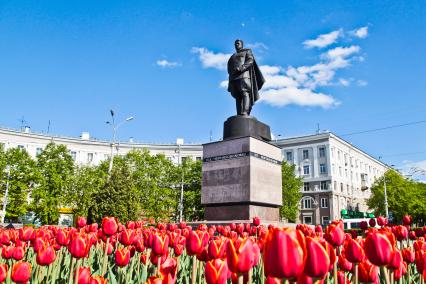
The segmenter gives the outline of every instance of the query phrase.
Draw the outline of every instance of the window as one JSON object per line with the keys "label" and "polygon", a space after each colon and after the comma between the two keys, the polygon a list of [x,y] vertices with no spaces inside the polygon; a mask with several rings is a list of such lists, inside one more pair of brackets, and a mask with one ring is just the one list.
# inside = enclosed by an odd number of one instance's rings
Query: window
{"label": "window", "polygon": [[76,159],[76,152],[75,151],[71,151],[70,154],[73,160],[75,161]]}
{"label": "window", "polygon": [[329,216],[322,216],[322,225],[329,225]]}
{"label": "window", "polygon": [[312,199],[308,198],[307,199],[303,199],[302,202],[302,208],[305,209],[311,209],[312,207]]}
{"label": "window", "polygon": [[320,173],[322,174],[326,174],[327,173],[326,164],[320,164]]}
{"label": "window", "polygon": [[320,189],[323,190],[327,190],[327,181],[321,181],[320,184]]}
{"label": "window", "polygon": [[340,187],[342,194],[344,190],[344,188],[343,183],[340,183]]}
{"label": "window", "polygon": [[43,149],[39,147],[37,148],[36,149],[36,156],[40,155],[43,150]]}
{"label": "window", "polygon": [[305,182],[303,188],[304,191],[309,191],[310,190],[309,183]]}
{"label": "window", "polygon": [[338,151],[338,160],[342,159],[341,158],[341,153],[339,149]]}
{"label": "window", "polygon": [[309,151],[307,150],[303,150],[303,159],[309,159]]}
{"label": "window", "polygon": [[325,147],[320,147],[319,150],[319,156],[321,157],[325,157]]}
{"label": "window", "polygon": [[287,151],[289,152],[286,152],[286,160],[289,161],[293,161],[293,155],[291,151]]}
{"label": "window", "polygon": [[309,175],[310,173],[310,169],[309,165],[305,165],[304,167],[303,165],[303,171],[304,175]]}
{"label": "window", "polygon": [[303,223],[308,224],[312,224],[312,216],[303,216]]}
{"label": "window", "polygon": [[339,166],[339,176],[343,177],[342,176],[342,167]]}
{"label": "window", "polygon": [[331,156],[333,159],[334,155],[334,148],[331,148]]}
{"label": "window", "polygon": [[328,201],[329,203],[328,199],[329,198],[321,198],[321,208],[328,208]]}
{"label": "window", "polygon": [[347,194],[350,194],[350,188],[348,184],[347,184],[346,188],[347,186]]}
{"label": "window", "polygon": [[337,183],[338,182],[334,181],[334,190],[337,190]]}
{"label": "window", "polygon": [[333,174],[336,174],[336,168],[334,164],[332,164],[332,170]]}
{"label": "window", "polygon": [[21,150],[25,148],[24,145],[19,145],[17,146],[19,150],[20,148]]}
{"label": "window", "polygon": [[197,156],[199,157],[196,157],[196,161],[201,161],[201,157]]}
{"label": "window", "polygon": [[188,161],[189,157],[182,157],[182,163],[186,163],[184,162]]}
{"label": "window", "polygon": [[92,153],[88,153],[87,158],[87,162],[89,163],[93,162],[93,160],[94,154]]}
{"label": "window", "polygon": [[347,179],[348,175],[348,171],[349,170],[345,169],[345,176]]}

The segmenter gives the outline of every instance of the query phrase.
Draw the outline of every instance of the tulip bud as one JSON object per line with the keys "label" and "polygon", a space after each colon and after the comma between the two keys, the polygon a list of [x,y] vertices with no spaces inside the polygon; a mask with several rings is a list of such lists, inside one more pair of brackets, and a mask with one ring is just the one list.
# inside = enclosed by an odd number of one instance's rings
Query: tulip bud
{"label": "tulip bud", "polygon": [[208,255],[210,259],[224,258],[225,256],[226,247],[227,239],[226,239],[223,237],[218,237],[216,238],[211,240],[208,245]]}
{"label": "tulip bud", "polygon": [[345,246],[345,253],[346,259],[352,263],[359,263],[363,261],[365,257],[364,249],[362,247],[359,243],[359,242],[353,239],[349,239]]}
{"label": "tulip bud", "polygon": [[330,261],[329,256],[325,248],[321,245],[319,241],[311,237],[306,237],[306,249],[307,255],[304,269],[304,273],[308,276],[315,279],[320,279],[324,277],[328,273],[330,266]]}
{"label": "tulip bud", "polygon": [[405,261],[410,264],[411,263],[413,263],[415,259],[415,254],[413,250],[409,247],[402,249],[402,254],[404,261]]}
{"label": "tulip bud", "polygon": [[11,275],[12,282],[13,281],[17,283],[27,283],[29,280],[31,276],[31,267],[30,263],[26,262],[18,262],[13,265]]}
{"label": "tulip bud", "polygon": [[370,262],[375,265],[380,266],[389,264],[392,260],[394,252],[394,249],[390,241],[386,235],[378,232],[372,232],[374,233],[369,233],[365,240],[364,246],[366,255]]}
{"label": "tulip bud", "polygon": [[271,228],[266,237],[263,250],[263,254],[265,275],[281,279],[291,279],[296,280],[302,273],[304,268],[305,248],[305,240],[303,234],[298,230],[294,230],[290,228]]}
{"label": "tulip bud", "polygon": [[228,271],[227,262],[226,260],[216,259],[207,262],[205,268],[205,277],[207,284],[226,284],[227,280]]}
{"label": "tulip bud", "polygon": [[[381,216],[377,217],[377,224],[382,227],[382,226],[386,226],[388,222],[387,218],[383,217],[384,216]],[[372,227],[376,226],[374,225],[375,226],[370,226]]]}
{"label": "tulip bud", "polygon": [[108,280],[103,277],[104,276],[97,275],[96,276],[92,276],[90,279],[90,284],[108,284]]}
{"label": "tulip bud", "polygon": [[408,231],[406,227],[404,226],[396,226],[395,229],[394,234],[398,241],[400,241],[404,240],[408,238]]}
{"label": "tulip bud", "polygon": [[38,264],[42,266],[47,266],[51,264],[55,260],[56,256],[56,254],[54,248],[51,246],[47,246],[39,250],[36,257],[37,264]]}
{"label": "tulip bud", "polygon": [[78,228],[81,228],[86,226],[87,222],[86,218],[81,216],[79,216],[78,218],[77,216],[77,221],[76,223]]}
{"label": "tulip bud", "polygon": [[9,259],[13,257],[14,247],[12,246],[3,246],[1,254],[2,258],[7,259]]}
{"label": "tulip bud", "polygon": [[341,253],[338,258],[338,267],[342,270],[347,271],[345,272],[349,272],[351,271],[353,267],[353,263],[349,262],[346,258],[344,254],[345,253]]}
{"label": "tulip bud", "polygon": [[79,267],[78,279],[77,284],[90,284],[91,273],[90,268],[91,267]]}
{"label": "tulip bud", "polygon": [[26,242],[30,241],[31,238],[34,231],[34,229],[32,227],[28,226],[24,226],[18,230],[19,234],[19,238],[24,242]]}
{"label": "tulip bud", "polygon": [[79,234],[75,234],[72,238],[70,243],[68,247],[68,249],[72,256],[76,258],[82,258],[88,255],[88,253],[90,249],[90,244],[87,235]]}
{"label": "tulip bud", "polygon": [[378,272],[379,274],[379,269],[377,266],[373,265],[367,260],[365,261],[360,263],[358,267],[359,278],[359,282],[364,283],[378,283],[379,279]]}
{"label": "tulip bud", "polygon": [[195,255],[200,253],[207,244],[209,239],[209,236],[207,232],[198,230],[196,231],[190,231],[188,236],[186,239],[186,246],[187,254],[190,255]]}
{"label": "tulip bud", "polygon": [[111,217],[104,217],[102,220],[102,230],[105,235],[110,236],[115,234],[118,230],[118,226],[117,221],[115,218]]}
{"label": "tulip bud", "polygon": [[409,215],[405,215],[402,220],[403,224],[403,225],[408,226],[410,225],[412,221],[412,217]]}
{"label": "tulip bud", "polygon": [[361,221],[360,224],[360,228],[364,231],[368,229],[368,225],[367,221]]}
{"label": "tulip bud", "polygon": [[124,248],[122,249],[117,249],[115,253],[115,263],[118,265],[116,266],[122,267],[126,266],[130,261],[130,252],[128,248]]}
{"label": "tulip bud", "polygon": [[240,239],[235,243],[232,241],[228,241],[227,246],[227,259],[229,270],[235,273],[239,274],[248,272],[255,264],[256,261],[254,251],[255,250],[253,241],[250,237],[245,239],[241,240]]}
{"label": "tulip bud", "polygon": [[253,225],[255,226],[259,226],[261,222],[260,218],[256,216],[257,217],[253,217]]}
{"label": "tulip bud", "polygon": [[342,245],[344,241],[345,235],[344,230],[343,221],[339,220],[340,221],[333,221],[330,225],[326,227],[326,231],[324,236],[326,240],[336,247]]}
{"label": "tulip bud", "polygon": [[1,263],[0,266],[0,283],[6,282],[5,281],[7,277],[8,269],[8,265],[5,263]]}
{"label": "tulip bud", "polygon": [[165,255],[168,253],[169,241],[169,236],[165,234],[160,234],[153,234],[152,237],[152,253],[153,253],[157,255]]}
{"label": "tulip bud", "polygon": [[120,234],[119,240],[124,246],[128,246],[132,244],[133,244],[134,239],[135,235],[135,233],[133,230],[129,229],[124,229]]}
{"label": "tulip bud", "polygon": [[371,227],[375,227],[376,225],[376,220],[373,218],[372,217],[369,221],[370,228]]}

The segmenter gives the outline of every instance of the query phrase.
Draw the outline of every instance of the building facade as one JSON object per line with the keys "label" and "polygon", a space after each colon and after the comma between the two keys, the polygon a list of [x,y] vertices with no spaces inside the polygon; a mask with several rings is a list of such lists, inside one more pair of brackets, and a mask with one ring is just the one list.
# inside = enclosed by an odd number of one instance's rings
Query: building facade
{"label": "building facade", "polygon": [[282,149],[283,159],[289,163],[295,165],[295,174],[303,178],[303,185],[301,189],[303,196],[300,202],[300,222],[308,224],[326,224],[331,220],[342,218],[342,211],[357,211],[364,212],[369,211],[365,201],[372,195],[370,188],[376,179],[382,176],[388,168],[385,164],[362,151],[348,142],[331,133],[322,133],[318,134],[278,140],[274,143]]}
{"label": "building facade", "polygon": [[[300,216],[299,222],[310,224],[325,224],[331,220],[342,218],[342,210],[359,211],[367,212],[366,201],[371,194],[370,188],[376,179],[383,175],[388,168],[385,164],[367,154],[348,142],[331,133],[320,133],[320,134],[281,139],[272,142],[282,149],[282,158],[289,163],[295,164],[295,174],[303,178],[304,185],[301,189],[303,196],[300,202]],[[112,148],[114,155],[124,155],[128,152],[135,149],[140,150],[147,149],[152,155],[163,154],[176,164],[185,159],[190,158],[194,160],[202,159],[202,144],[159,144],[137,143],[132,141],[115,143],[113,146],[110,141],[90,139],[89,133],[84,133],[78,138],[32,133],[28,130],[21,131],[10,129],[0,128],[0,144],[6,149],[14,147],[24,148],[33,158],[43,150],[46,145],[51,142],[64,145],[68,148],[73,159],[78,165],[96,165],[110,157]]]}

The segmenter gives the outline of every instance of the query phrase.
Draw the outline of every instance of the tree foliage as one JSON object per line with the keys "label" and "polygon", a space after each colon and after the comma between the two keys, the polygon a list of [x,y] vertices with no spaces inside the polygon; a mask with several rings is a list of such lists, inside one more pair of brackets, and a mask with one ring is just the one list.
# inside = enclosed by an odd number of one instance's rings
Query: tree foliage
{"label": "tree foliage", "polygon": [[38,185],[33,189],[31,194],[32,200],[31,208],[34,212],[38,220],[43,224],[56,224],[59,217],[59,210],[61,206],[64,206],[64,195],[70,185],[71,180],[74,170],[74,165],[73,160],[65,145],[57,145],[53,143],[49,143],[46,147],[37,157],[37,167],[40,172],[40,179]]}
{"label": "tree foliage", "polygon": [[405,178],[395,170],[388,170],[383,177],[380,178],[375,181],[371,188],[372,193],[366,204],[374,211],[376,215],[385,215],[384,196],[384,181],[386,178],[386,184],[388,204],[388,209],[394,218],[394,223],[401,221],[403,216],[406,214],[410,214],[415,222],[418,223],[424,224],[426,220],[426,205],[425,201],[426,191],[426,184],[418,182]]}
{"label": "tree foliage", "polygon": [[280,208],[280,214],[281,218],[285,218],[292,222],[296,222],[297,218],[299,202],[302,197],[300,190],[303,184],[302,178],[295,175],[295,164],[289,164],[283,160],[282,165],[282,194],[283,204]]}
{"label": "tree foliage", "polygon": [[204,217],[204,207],[201,203],[201,197],[202,175],[202,160],[194,161],[190,159],[186,159],[183,163],[180,171],[184,170],[183,171],[184,181],[184,197],[183,202],[184,206],[183,211],[183,215],[185,220],[202,220]]}

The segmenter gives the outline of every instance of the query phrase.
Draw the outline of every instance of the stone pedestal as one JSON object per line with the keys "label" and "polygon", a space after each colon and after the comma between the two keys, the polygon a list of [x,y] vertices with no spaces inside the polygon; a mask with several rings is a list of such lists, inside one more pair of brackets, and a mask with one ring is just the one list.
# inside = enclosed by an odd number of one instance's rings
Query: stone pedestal
{"label": "stone pedestal", "polygon": [[271,134],[270,127],[262,122],[257,120],[254,116],[244,116],[238,115],[234,116],[228,118],[224,123],[224,127],[223,140],[241,137],[251,136],[268,142],[271,141]]}
{"label": "stone pedestal", "polygon": [[282,204],[281,163],[281,150],[277,147],[254,137],[247,136],[207,144],[203,144],[202,191],[201,203],[205,206],[205,220],[210,221],[241,220],[248,221],[257,216],[266,221],[279,222],[279,208]]}

